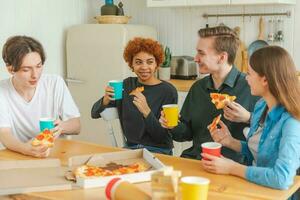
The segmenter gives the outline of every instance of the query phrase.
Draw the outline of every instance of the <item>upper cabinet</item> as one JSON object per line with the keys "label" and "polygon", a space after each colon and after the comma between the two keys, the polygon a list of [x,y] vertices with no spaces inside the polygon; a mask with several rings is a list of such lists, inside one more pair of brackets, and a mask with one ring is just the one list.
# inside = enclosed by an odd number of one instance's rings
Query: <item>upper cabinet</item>
{"label": "upper cabinet", "polygon": [[271,4],[296,4],[296,0],[147,0],[147,6],[150,7],[166,7],[187,6],[205,6],[224,5],[250,5]]}
{"label": "upper cabinet", "polygon": [[187,0],[187,5],[192,6],[205,6],[220,5],[230,5],[230,0]]}
{"label": "upper cabinet", "polygon": [[170,7],[183,6],[187,6],[187,0],[147,0],[147,7]]}
{"label": "upper cabinet", "polygon": [[296,4],[296,0],[231,0],[231,4],[234,5],[251,5],[268,4]]}

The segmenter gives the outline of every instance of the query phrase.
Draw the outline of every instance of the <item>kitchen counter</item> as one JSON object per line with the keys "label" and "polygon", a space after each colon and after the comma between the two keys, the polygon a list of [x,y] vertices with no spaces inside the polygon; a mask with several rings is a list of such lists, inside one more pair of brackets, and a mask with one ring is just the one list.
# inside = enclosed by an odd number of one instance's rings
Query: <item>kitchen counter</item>
{"label": "kitchen counter", "polygon": [[198,79],[194,80],[183,80],[175,79],[171,79],[166,82],[169,82],[174,85],[174,87],[178,90],[176,91],[183,92],[188,92],[191,87],[197,80]]}
{"label": "kitchen counter", "polygon": [[[174,85],[174,87],[178,90],[176,91],[183,92],[188,92],[192,85],[198,80],[200,79],[192,80],[185,80],[175,79],[171,79],[166,81]],[[300,72],[297,72],[297,74],[300,81]]]}
{"label": "kitchen counter", "polygon": [[[208,199],[213,200],[217,200],[242,199],[246,200],[259,199],[286,199],[300,187],[300,176],[296,177],[293,185],[287,190],[276,190],[254,184],[238,177],[227,175],[218,175],[209,173],[203,170],[201,167],[200,161],[158,154],[155,154],[164,164],[172,166],[177,170],[181,170],[184,177],[185,176],[200,176],[209,178],[211,182],[209,189]],[[90,143],[71,140],[58,139],[50,154],[50,158],[59,158],[64,166],[66,165],[69,157],[76,155],[111,152],[123,150],[122,149],[105,146],[102,146]],[[104,194],[104,188],[93,188],[91,189],[78,189],[63,191],[58,191],[38,192],[20,195],[9,195],[9,199],[37,199],[41,200],[46,199],[48,200],[61,199],[67,200],[82,199],[96,200],[105,199]],[[8,150],[0,150],[0,160],[20,160],[37,159],[31,157],[22,155]],[[150,182],[141,183],[135,185],[149,194],[151,190]]]}

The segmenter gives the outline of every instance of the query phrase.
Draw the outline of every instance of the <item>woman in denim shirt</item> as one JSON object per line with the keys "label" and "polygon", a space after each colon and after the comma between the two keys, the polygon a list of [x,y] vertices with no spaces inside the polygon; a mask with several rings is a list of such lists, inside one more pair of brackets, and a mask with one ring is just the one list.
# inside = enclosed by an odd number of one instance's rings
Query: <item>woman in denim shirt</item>
{"label": "woman in denim shirt", "polygon": [[217,157],[202,153],[202,156],[210,159],[201,161],[204,169],[210,172],[220,174],[229,174],[241,177],[258,184],[278,189],[286,189],[293,184],[293,181],[300,164],[300,103],[299,105],[300,85],[296,73],[296,69],[291,57],[284,48],[273,46],[268,46],[257,51],[250,57],[250,64],[246,78],[251,89],[251,94],[263,97],[257,103],[251,117],[250,130],[246,142],[240,141],[233,138],[225,124],[221,120],[220,127],[210,133],[212,138],[223,145],[241,153],[246,156],[249,162],[250,166],[242,165],[224,157]]}

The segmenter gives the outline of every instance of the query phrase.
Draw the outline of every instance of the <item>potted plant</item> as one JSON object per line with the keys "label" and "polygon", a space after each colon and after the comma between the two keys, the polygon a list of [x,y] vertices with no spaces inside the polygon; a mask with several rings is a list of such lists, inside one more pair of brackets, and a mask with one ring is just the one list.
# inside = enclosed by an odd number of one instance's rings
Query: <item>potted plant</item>
{"label": "potted plant", "polygon": [[170,70],[171,72],[170,68],[171,58],[172,57],[170,49],[167,45],[164,50],[164,52],[165,56],[164,61],[161,65],[159,69],[159,79],[164,80],[170,80]]}

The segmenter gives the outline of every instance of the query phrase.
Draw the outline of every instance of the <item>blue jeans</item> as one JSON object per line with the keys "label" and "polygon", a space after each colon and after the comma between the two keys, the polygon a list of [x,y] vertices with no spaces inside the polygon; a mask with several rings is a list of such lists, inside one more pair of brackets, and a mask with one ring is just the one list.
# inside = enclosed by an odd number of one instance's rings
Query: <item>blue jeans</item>
{"label": "blue jeans", "polygon": [[143,145],[141,144],[137,144],[131,145],[125,144],[124,148],[133,149],[138,149],[145,148],[149,151],[153,153],[157,153],[169,155],[173,155],[173,153],[172,149],[166,148],[156,147]]}

